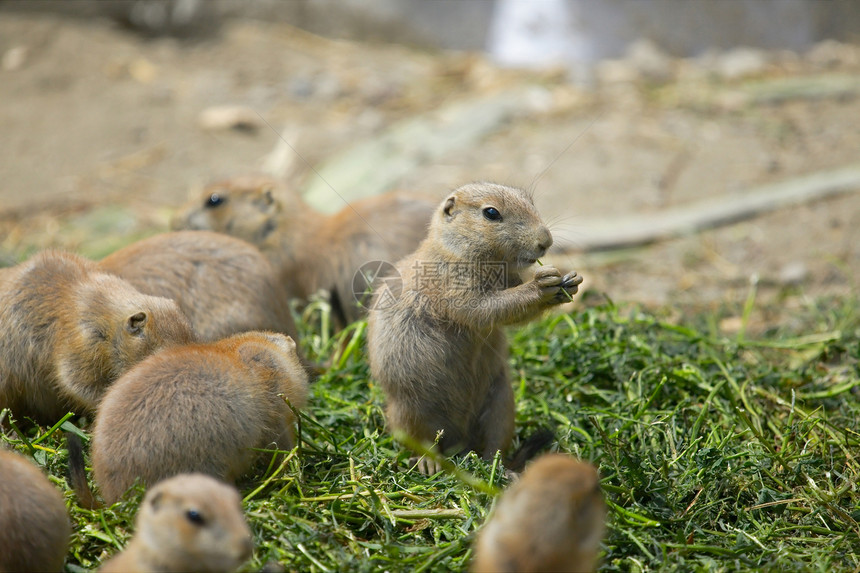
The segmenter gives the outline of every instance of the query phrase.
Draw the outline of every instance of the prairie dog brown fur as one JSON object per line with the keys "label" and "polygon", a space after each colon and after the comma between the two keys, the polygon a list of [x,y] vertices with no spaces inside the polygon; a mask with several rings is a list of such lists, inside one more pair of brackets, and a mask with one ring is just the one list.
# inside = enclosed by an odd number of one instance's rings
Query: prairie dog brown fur
{"label": "prairie dog brown fur", "polygon": [[475,547],[475,557],[472,570],[476,572],[496,572],[519,571],[523,572],[556,571],[582,572],[595,570],[600,541],[604,533],[605,507],[597,471],[592,465],[563,454],[545,454],[530,464],[519,480],[503,493],[488,521],[479,532]]}
{"label": "prairie dog brown fur", "polygon": [[[390,280],[378,290],[370,309],[367,336],[372,377],[379,382],[386,394],[388,425],[420,440],[432,442],[439,430],[443,431],[439,445],[445,454],[474,450],[487,460],[510,445],[514,425],[514,404],[507,363],[508,345],[502,326],[530,320],[575,293],[582,279],[573,272],[563,276],[556,268],[544,266],[537,269],[532,280],[524,283],[520,277],[552,244],[551,234],[542,222],[529,195],[522,190],[490,183],[473,183],[456,189],[436,210],[427,237],[415,252],[397,264],[402,282]],[[431,474],[439,466],[424,458],[420,470]]]}
{"label": "prairie dog brown fur", "polygon": [[54,487],[35,465],[21,455],[0,449],[0,572],[41,571],[61,572],[68,547],[71,530],[65,504],[58,488]]}
{"label": "prairie dog brown fur", "polygon": [[296,338],[297,332],[289,307],[286,292],[268,261],[256,247],[242,240],[217,233],[200,231],[183,231],[162,234],[136,242],[104,258],[98,265],[102,270],[125,279],[143,293],[173,299],[188,318],[201,341],[214,341],[240,332],[259,330],[281,332]]}
{"label": "prairie dog brown fur", "polygon": [[235,570],[252,555],[253,547],[251,534],[243,514],[239,495],[235,488],[204,474],[182,474],[160,482],[148,491],[141,505],[136,520],[136,533],[123,552],[103,564],[98,571],[106,573],[152,573],[164,571],[231,572]]}
{"label": "prairie dog brown fur", "polygon": [[355,273],[365,263],[373,261],[388,261],[392,264],[414,250],[424,237],[435,206],[434,202],[394,192],[355,201],[334,215],[326,216],[312,209],[300,196],[273,178],[262,176],[246,176],[219,181],[206,187],[200,199],[194,200],[179,211],[171,224],[175,229],[204,229],[230,234],[256,245],[273,262],[291,296],[304,299],[321,289],[330,291],[335,318],[344,325],[360,318],[365,312],[355,302],[352,284]]}
{"label": "prairie dog brown fur", "polygon": [[70,253],[48,250],[0,274],[0,407],[9,407],[16,416],[33,416],[39,423],[52,424],[71,408],[80,414],[93,410],[109,385],[131,366],[162,347],[191,342],[194,336],[190,323],[172,300],[142,294],[121,278],[99,271],[94,262]]}
{"label": "prairie dog brown fur", "polygon": [[277,333],[247,332],[211,343],[170,348],[149,357],[119,379],[106,394],[96,416],[91,448],[94,477],[106,502],[113,503],[139,478],[147,485],[180,473],[201,472],[232,483],[249,470],[258,455],[252,448],[267,448],[274,444],[280,449],[290,449],[294,446],[293,423],[295,417],[283,398],[287,397],[294,408],[304,407],[308,392],[308,376],[298,357],[294,340]]}

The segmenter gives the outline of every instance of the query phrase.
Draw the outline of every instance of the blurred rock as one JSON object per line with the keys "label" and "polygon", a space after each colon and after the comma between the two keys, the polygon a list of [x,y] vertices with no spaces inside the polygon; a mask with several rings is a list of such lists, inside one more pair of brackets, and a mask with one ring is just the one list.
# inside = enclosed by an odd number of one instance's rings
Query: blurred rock
{"label": "blurred rock", "polygon": [[731,50],[721,55],[716,62],[715,70],[723,79],[730,80],[740,79],[752,76],[759,75],[764,72],[768,64],[768,56],[764,51],[752,48],[744,47],[740,47]]}
{"label": "blurred rock", "polygon": [[14,71],[19,69],[25,64],[27,53],[27,48],[23,46],[16,46],[9,49],[3,54],[1,67],[5,71]]}
{"label": "blurred rock", "polygon": [[672,58],[651,41],[646,39],[639,39],[629,46],[627,53],[626,60],[644,79],[656,82],[664,82],[670,80],[673,75],[673,62]]}
{"label": "blurred rock", "polygon": [[129,75],[136,81],[142,84],[149,84],[153,82],[158,74],[158,68],[149,60],[145,58],[138,58],[129,64],[128,69]]}
{"label": "blurred rock", "polygon": [[117,0],[109,2],[102,2],[103,8],[110,16],[137,31],[149,35],[163,35],[186,36],[201,32],[213,24],[213,3],[202,0]]}
{"label": "blurred rock", "polygon": [[296,76],[289,79],[286,84],[286,92],[291,98],[299,100],[306,100],[313,96],[316,90],[313,80],[306,76]]}
{"label": "blurred rock", "polygon": [[298,157],[295,150],[300,134],[299,130],[286,125],[277,136],[276,144],[273,150],[261,159],[261,171],[274,177],[281,180],[287,180],[288,176],[295,170]]}
{"label": "blurred rock", "polygon": [[332,190],[338,189],[340,199],[353,200],[374,195],[392,189],[397,182],[420,166],[432,163],[448,153],[472,148],[486,136],[500,130],[517,117],[532,117],[538,110],[545,112],[550,110],[553,102],[551,95],[545,89],[528,86],[489,95],[457,100],[429,112],[405,119],[392,125],[376,136],[355,142],[350,146],[333,155],[314,169],[316,176],[308,181],[301,191],[308,203],[320,211],[329,213],[339,205],[332,200]]}
{"label": "blurred rock", "polygon": [[202,129],[214,131],[231,129],[252,132],[264,126],[265,123],[256,111],[248,107],[235,105],[226,105],[224,106],[216,106],[208,108],[201,112],[198,118],[198,123]]}
{"label": "blurred rock", "polygon": [[778,282],[784,285],[796,285],[804,282],[809,276],[810,272],[806,264],[802,261],[793,261],[783,266],[778,273]]}
{"label": "blurred rock", "polygon": [[596,64],[595,71],[597,78],[600,82],[605,84],[622,83],[631,83],[637,81],[640,76],[639,72],[629,60],[613,59],[607,59]]}
{"label": "blurred rock", "polygon": [[267,0],[202,0],[207,4],[213,5],[220,17],[235,17],[284,22],[326,37],[399,43],[423,47],[440,47],[480,51],[485,46],[489,24],[496,5],[496,0],[465,1],[451,0]]}
{"label": "blurred rock", "polygon": [[513,0],[499,0],[492,19],[487,48],[494,61],[502,66],[540,68],[556,66],[566,62],[584,60],[583,52],[587,51],[588,38],[579,28],[578,19],[573,11],[577,7],[566,0],[546,0],[530,3]]}

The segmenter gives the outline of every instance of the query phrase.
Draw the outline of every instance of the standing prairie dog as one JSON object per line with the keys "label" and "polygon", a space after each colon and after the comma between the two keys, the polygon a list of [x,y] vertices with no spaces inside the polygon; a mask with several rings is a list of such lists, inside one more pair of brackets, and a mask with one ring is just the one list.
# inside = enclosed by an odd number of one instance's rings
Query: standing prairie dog
{"label": "standing prairie dog", "polygon": [[71,408],[80,414],[93,410],[110,384],[129,368],[146,356],[163,347],[191,342],[194,338],[192,327],[172,300],[142,294],[121,278],[99,271],[95,263],[78,255],[49,249],[0,274],[0,408],[9,407],[16,416],[31,416],[39,423],[53,424]]}
{"label": "standing prairie dog", "polygon": [[231,482],[247,472],[258,455],[252,448],[290,449],[294,446],[293,414],[285,399],[296,409],[305,406],[308,392],[308,376],[297,354],[295,342],[289,337],[277,333],[247,332],[212,343],[174,347],[149,357],[119,379],[106,394],[96,416],[91,449],[95,480],[106,502],[113,503],[139,478],[147,485],[179,473],[200,472]]}
{"label": "standing prairie dog", "polygon": [[58,572],[62,570],[71,532],[67,511],[60,491],[52,485],[38,468],[22,456],[12,452],[0,450],[0,573],[32,571],[37,572],[51,571]]}
{"label": "standing prairie dog", "polygon": [[288,297],[269,262],[256,247],[242,240],[222,234],[202,231],[183,231],[162,234],[139,241],[111,254],[98,264],[101,269],[126,280],[143,293],[173,299],[188,318],[201,341],[213,341],[241,332],[256,330],[274,331],[297,337],[297,332],[288,304]]}
{"label": "standing prairie dog", "polygon": [[256,245],[272,262],[292,296],[305,300],[320,289],[330,291],[333,311],[341,326],[361,318],[365,312],[356,302],[353,284],[355,274],[363,264],[374,261],[395,262],[414,250],[424,238],[435,206],[433,202],[394,192],[355,201],[334,215],[326,216],[312,209],[298,193],[289,191],[285,185],[272,178],[263,176],[246,176],[219,181],[206,187],[200,197],[179,210],[171,225],[177,229],[204,229],[230,234]]}
{"label": "standing prairie dog", "polygon": [[227,572],[234,571],[252,555],[253,547],[250,531],[243,515],[240,498],[236,489],[209,476],[190,473],[175,476],[160,482],[147,492],[136,519],[136,534],[122,552],[103,564],[98,571],[105,573],[155,573],[164,571]]}
{"label": "standing prairie dog", "polygon": [[472,569],[476,572],[537,572],[541,571],[582,572],[595,570],[599,546],[604,533],[605,507],[597,471],[592,465],[563,454],[547,454],[532,462],[518,481],[502,494],[491,517],[479,532],[475,547],[475,557]]}
{"label": "standing prairie dog", "polygon": [[[514,429],[514,404],[508,369],[508,345],[503,326],[533,319],[547,309],[567,301],[583,280],[574,271],[563,276],[556,268],[545,266],[536,269],[533,279],[524,283],[520,277],[552,244],[551,234],[542,222],[529,195],[522,190],[491,183],[472,183],[456,189],[436,210],[427,237],[413,254],[400,261],[397,266],[402,281],[389,280],[377,291],[370,309],[367,335],[371,373],[386,393],[388,425],[420,440],[433,443],[438,431],[443,431],[439,444],[445,454],[474,450],[487,460],[509,447]],[[419,469],[430,474],[439,468],[434,462],[424,459]]]}

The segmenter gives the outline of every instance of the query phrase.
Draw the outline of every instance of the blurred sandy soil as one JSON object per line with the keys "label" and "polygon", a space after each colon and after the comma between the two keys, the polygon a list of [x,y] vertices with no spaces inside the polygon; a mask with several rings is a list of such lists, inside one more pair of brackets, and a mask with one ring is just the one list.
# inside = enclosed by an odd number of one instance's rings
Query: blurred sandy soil
{"label": "blurred sandy soil", "polygon": [[[43,247],[60,246],[97,258],[137,238],[165,230],[171,212],[204,182],[218,177],[258,170],[282,133],[301,157],[293,159],[288,177],[296,186],[316,175],[308,168],[350,145],[379,134],[397,122],[465,98],[486,97],[527,84],[538,87],[537,95],[522,103],[524,112],[476,145],[455,150],[418,168],[398,184],[399,188],[440,195],[463,182],[486,179],[534,187],[539,208],[553,227],[575,233],[588,228],[590,219],[626,213],[658,213],[663,208],[860,161],[860,101],[856,97],[798,98],[771,104],[749,104],[732,98],[733,90],[745,82],[781,78],[860,73],[860,51],[847,45],[805,54],[770,54],[768,63],[744,78],[720,78],[702,61],[667,61],[663,76],[643,74],[621,64],[603,73],[590,91],[571,86],[560,72],[517,72],[496,69],[479,56],[326,40],[277,23],[228,21],[217,36],[195,41],[140,38],[104,20],[69,19],[52,14],[30,15],[11,13],[0,14],[0,175],[0,258],[8,265]],[[588,289],[604,291],[617,300],[683,308],[723,308],[730,317],[749,293],[750,277],[758,277],[760,297],[779,302],[777,314],[757,313],[758,324],[791,319],[792,310],[807,297],[855,292],[860,269],[860,192],[785,210],[730,226],[644,248],[607,254],[557,253],[552,261],[583,273]],[[259,113],[264,120],[255,130],[203,130],[197,121],[204,108],[235,103]]]}

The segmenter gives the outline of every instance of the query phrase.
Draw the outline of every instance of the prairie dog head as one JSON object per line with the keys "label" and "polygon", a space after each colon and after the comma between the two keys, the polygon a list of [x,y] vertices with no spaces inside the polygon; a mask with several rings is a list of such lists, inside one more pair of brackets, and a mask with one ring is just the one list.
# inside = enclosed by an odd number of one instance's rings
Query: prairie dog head
{"label": "prairie dog head", "polygon": [[458,259],[503,261],[519,269],[528,267],[544,254],[552,244],[552,236],[542,221],[529,195],[524,190],[497,184],[482,182],[464,185],[451,193],[436,212],[431,229],[431,236],[436,236]]}
{"label": "prairie dog head", "polygon": [[209,476],[198,474],[181,474],[158,483],[147,492],[136,520],[136,541],[149,563],[161,565],[166,570],[221,572],[233,571],[251,556],[253,547],[250,531],[244,517],[238,492],[233,488]]}
{"label": "prairie dog head", "polygon": [[247,332],[234,336],[235,346],[241,360],[263,380],[271,381],[280,393],[285,394],[294,408],[303,407],[307,401],[309,376],[298,355],[295,341],[290,336],[271,332]]}
{"label": "prairie dog head", "polygon": [[475,549],[474,571],[543,570],[572,571],[591,571],[595,568],[600,542],[604,533],[605,508],[597,470],[590,464],[562,454],[547,454],[539,458],[527,468],[520,480],[503,493],[492,515],[479,534]]}
{"label": "prairie dog head", "polygon": [[139,361],[163,347],[194,342],[195,337],[189,321],[172,299],[143,295],[121,278],[97,272],[79,287],[74,299],[72,336],[60,342],[59,365],[61,382],[73,396],[92,409],[111,383]]}
{"label": "prairie dog head", "polygon": [[171,229],[208,230],[228,234],[260,246],[277,227],[276,219],[281,214],[282,204],[277,194],[282,185],[274,179],[263,176],[246,176],[219,181],[206,186],[198,198],[193,200],[181,208],[171,220]]}

